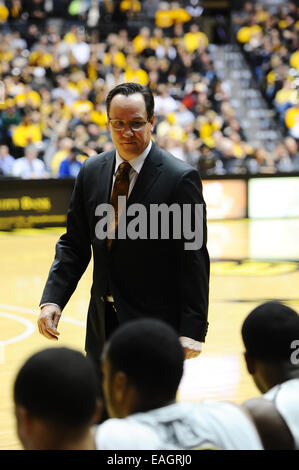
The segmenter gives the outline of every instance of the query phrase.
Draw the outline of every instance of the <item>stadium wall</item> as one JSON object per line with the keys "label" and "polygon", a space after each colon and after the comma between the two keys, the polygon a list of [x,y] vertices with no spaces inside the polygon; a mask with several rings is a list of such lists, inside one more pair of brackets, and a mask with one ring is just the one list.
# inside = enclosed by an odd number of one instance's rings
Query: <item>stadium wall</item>
{"label": "stadium wall", "polygon": [[[204,177],[203,182],[203,192],[207,207],[208,220],[230,220],[246,218],[259,218],[263,219],[272,218],[294,218],[299,217],[299,173],[285,174],[241,176],[239,175],[216,176]],[[66,215],[74,184],[74,179],[59,179],[23,180],[6,178],[1,180],[0,187],[0,230],[12,230],[22,228],[60,227],[66,225]]]}

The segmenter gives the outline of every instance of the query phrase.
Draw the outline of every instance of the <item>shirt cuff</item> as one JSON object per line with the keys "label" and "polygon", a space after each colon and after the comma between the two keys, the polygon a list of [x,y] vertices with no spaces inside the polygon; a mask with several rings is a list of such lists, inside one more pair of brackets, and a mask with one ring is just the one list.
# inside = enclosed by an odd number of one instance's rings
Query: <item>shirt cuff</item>
{"label": "shirt cuff", "polygon": [[180,336],[180,341],[183,347],[196,351],[201,352],[202,350],[202,342],[200,342],[184,336]]}
{"label": "shirt cuff", "polygon": [[47,305],[53,305],[59,308],[61,314],[61,308],[58,304],[49,302],[45,303],[44,303],[39,306],[41,308]]}

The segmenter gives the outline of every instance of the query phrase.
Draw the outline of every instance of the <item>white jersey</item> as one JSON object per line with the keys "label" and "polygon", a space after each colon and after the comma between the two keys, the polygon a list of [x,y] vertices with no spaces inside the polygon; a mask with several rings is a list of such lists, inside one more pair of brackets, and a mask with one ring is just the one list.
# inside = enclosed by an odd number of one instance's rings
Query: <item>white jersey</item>
{"label": "white jersey", "polygon": [[263,450],[259,436],[253,423],[241,408],[231,403],[223,402],[205,401],[200,403],[177,403],[154,410],[142,413],[137,413],[121,419],[109,419],[97,427],[95,431],[96,449],[101,450],[186,450],[209,449],[236,450]]}
{"label": "white jersey", "polygon": [[265,399],[272,401],[275,406],[282,417],[286,423],[290,431],[293,436],[296,450],[299,450],[299,408],[298,404],[299,390],[299,379],[292,379],[276,386],[275,386],[262,396]]}

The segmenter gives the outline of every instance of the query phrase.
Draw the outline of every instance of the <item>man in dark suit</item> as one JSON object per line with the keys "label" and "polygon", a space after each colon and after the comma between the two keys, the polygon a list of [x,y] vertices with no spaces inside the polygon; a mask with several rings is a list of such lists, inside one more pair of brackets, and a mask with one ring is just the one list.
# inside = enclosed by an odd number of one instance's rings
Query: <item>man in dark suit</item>
{"label": "man in dark suit", "polygon": [[[94,262],[93,279],[88,316],[85,348],[87,353],[98,365],[104,341],[119,324],[142,317],[158,318],[173,326],[178,333],[185,350],[186,358],[196,357],[201,352],[201,343],[205,340],[208,324],[207,319],[209,288],[209,257],[206,246],[206,215],[201,182],[198,171],[160,148],[150,140],[154,125],[154,100],[150,89],[134,83],[124,83],[111,90],[107,98],[108,125],[116,150],[106,152],[86,160],[77,178],[68,213],[66,233],[62,235],[56,246],[56,255],[40,302],[41,312],[38,320],[39,332],[50,339],[58,339],[57,327],[61,312],[67,303],[89,263],[92,249]],[[192,227],[201,232],[202,244],[186,250],[187,235],[186,220],[180,220],[182,237],[174,236],[178,228],[173,225],[169,237],[161,236],[120,237],[115,239],[108,232],[108,240],[99,235],[101,220],[98,216],[104,204],[115,207],[115,201],[120,195],[127,197],[127,209],[143,206],[147,215],[145,225],[153,219],[149,216],[151,208],[164,203],[169,207],[173,204],[182,209],[189,208]],[[196,215],[197,208],[202,207],[202,219],[199,227]],[[120,231],[120,219],[116,218],[114,228],[117,235],[117,222]],[[159,227],[160,232],[165,221],[162,216]],[[132,220],[132,214],[127,219],[127,228]]]}

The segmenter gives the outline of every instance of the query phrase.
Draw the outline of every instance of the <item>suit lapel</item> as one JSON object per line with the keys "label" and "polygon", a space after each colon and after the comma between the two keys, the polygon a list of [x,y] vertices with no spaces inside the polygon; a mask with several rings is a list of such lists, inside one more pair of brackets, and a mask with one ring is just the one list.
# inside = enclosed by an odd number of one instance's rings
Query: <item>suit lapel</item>
{"label": "suit lapel", "polygon": [[160,174],[162,166],[162,161],[160,155],[159,150],[153,142],[151,150],[145,161],[139,174],[137,178],[136,182],[128,199],[128,203],[143,202],[144,197]]}
{"label": "suit lapel", "polygon": [[98,185],[98,201],[106,202],[104,203],[109,203],[110,199],[114,168],[115,166],[115,151],[112,151],[106,154],[108,155],[103,159],[102,164],[100,168],[100,178],[101,184]]}
{"label": "suit lapel", "polygon": [[[113,178],[113,174],[115,165],[115,150],[106,153],[106,154],[101,161],[98,171],[93,175],[94,181],[94,185],[92,185],[95,189],[95,194],[96,208],[99,204],[108,203],[110,202],[111,187]],[[98,243],[101,245],[104,244],[107,254],[107,243],[106,239],[98,239]]]}

